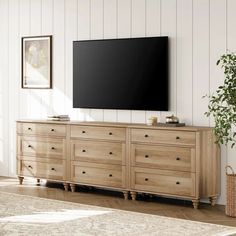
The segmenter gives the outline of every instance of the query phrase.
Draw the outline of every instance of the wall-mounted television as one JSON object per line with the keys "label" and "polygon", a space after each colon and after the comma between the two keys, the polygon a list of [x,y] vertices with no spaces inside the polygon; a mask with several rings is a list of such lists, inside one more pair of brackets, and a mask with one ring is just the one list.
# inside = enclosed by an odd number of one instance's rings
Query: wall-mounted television
{"label": "wall-mounted television", "polygon": [[165,36],[161,37],[152,37],[138,38],[116,39],[73,41],[73,108],[112,109],[147,110],[168,111],[168,107],[168,51],[168,37]]}

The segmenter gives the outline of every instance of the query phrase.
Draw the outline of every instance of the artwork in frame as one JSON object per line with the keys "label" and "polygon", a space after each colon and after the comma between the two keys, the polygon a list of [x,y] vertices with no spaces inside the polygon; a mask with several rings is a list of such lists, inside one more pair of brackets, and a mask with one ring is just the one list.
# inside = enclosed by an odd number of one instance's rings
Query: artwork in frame
{"label": "artwork in frame", "polygon": [[52,88],[52,36],[38,36],[34,37],[23,37],[22,40],[22,88],[41,89],[48,89]]}

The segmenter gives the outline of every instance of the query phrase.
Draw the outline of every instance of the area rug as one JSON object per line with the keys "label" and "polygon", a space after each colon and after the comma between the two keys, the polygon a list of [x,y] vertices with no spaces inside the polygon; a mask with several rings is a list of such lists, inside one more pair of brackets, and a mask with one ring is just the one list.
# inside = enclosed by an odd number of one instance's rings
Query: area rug
{"label": "area rug", "polygon": [[153,215],[106,208],[66,202],[62,201],[45,199],[23,195],[0,192],[0,235],[27,235],[52,236],[56,235],[81,236],[89,235],[114,236],[118,235],[127,236],[132,235],[139,236],[154,235],[169,236],[208,235],[206,236],[236,235],[236,228],[212,224],[203,223]]}

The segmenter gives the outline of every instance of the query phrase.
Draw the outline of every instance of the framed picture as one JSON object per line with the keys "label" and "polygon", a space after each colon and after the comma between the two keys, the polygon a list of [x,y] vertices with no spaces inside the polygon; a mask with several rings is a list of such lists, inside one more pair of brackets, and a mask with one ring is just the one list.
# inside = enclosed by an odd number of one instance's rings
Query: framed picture
{"label": "framed picture", "polygon": [[39,36],[35,37],[23,37],[22,40],[22,88],[41,89],[48,89],[52,88],[52,36]]}

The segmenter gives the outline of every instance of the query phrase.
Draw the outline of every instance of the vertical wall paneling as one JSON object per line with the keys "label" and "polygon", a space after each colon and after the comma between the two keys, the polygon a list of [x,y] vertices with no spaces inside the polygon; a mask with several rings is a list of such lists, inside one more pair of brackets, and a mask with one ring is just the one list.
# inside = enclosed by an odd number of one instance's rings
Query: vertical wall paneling
{"label": "vertical wall paneling", "polygon": [[[19,45],[19,0],[9,0],[9,18],[8,16],[9,23],[9,32],[8,36],[9,46],[10,44],[8,53],[9,57],[8,67],[9,75],[8,80],[9,85],[8,88],[9,114],[8,120],[9,124],[8,128],[9,142],[9,152],[8,156],[9,162],[9,175],[12,176],[14,175],[16,168],[14,158],[15,160],[16,146],[16,140],[15,136],[16,130],[15,120],[18,119],[19,113],[18,115],[19,110],[17,109],[18,105],[17,103],[19,95],[20,80],[19,65],[20,60]],[[16,17],[10,17],[14,15]]]}
{"label": "vertical wall paneling", "polygon": [[65,112],[65,58],[65,25],[64,20],[65,16],[64,9],[64,4],[65,6],[64,0],[54,0],[53,9],[53,109],[54,113],[60,114],[64,114]]}
{"label": "vertical wall paneling", "polygon": [[193,113],[193,124],[196,124],[205,126],[209,125],[209,119],[204,114],[207,110],[209,101],[207,97],[202,99],[202,97],[209,94],[209,59],[210,57],[209,52],[210,48],[209,41],[210,40],[209,35],[209,31],[210,27],[209,22],[209,8],[210,4],[209,0],[194,0],[193,3],[193,54]]}
{"label": "vertical wall paneling", "polygon": [[0,31],[5,33],[1,34],[0,41],[1,45],[5,45],[0,49],[0,88],[0,126],[0,175],[9,175],[9,160],[8,156],[9,152],[9,142],[8,121],[9,117],[8,112],[9,112],[8,89],[9,84],[8,80],[9,76],[8,69],[9,57],[8,53],[9,45],[9,21],[8,23],[9,15],[9,6],[7,0],[2,0],[4,1],[0,1],[0,13],[1,17],[0,26]]}
{"label": "vertical wall paneling", "polygon": [[[231,52],[236,52],[236,13],[235,15],[236,9],[236,1],[234,0],[227,0],[227,36],[227,49]],[[234,169],[236,172],[236,149],[234,146],[233,150],[229,145],[227,149],[227,156],[228,164],[235,168]]]}
{"label": "vertical wall paneling", "polygon": [[[91,0],[91,13],[90,17],[91,21],[91,39],[103,39],[104,37],[104,0]],[[92,120],[102,121],[104,118],[104,112],[103,110],[95,109],[91,109],[90,114]]]}
{"label": "vertical wall paneling", "polygon": [[[30,3],[30,35],[27,36],[37,36],[41,35],[42,31],[42,9],[41,0],[31,0]],[[32,118],[43,118],[42,115],[42,91],[38,89],[29,89],[29,95],[28,100],[30,111],[29,111],[31,119]]]}
{"label": "vertical wall paneling", "polygon": [[[161,0],[146,0],[146,22],[145,27],[146,25],[146,31],[145,35],[148,37],[151,37],[160,36],[161,30]],[[145,120],[146,120],[152,116],[157,116],[160,122],[160,112],[154,111],[146,111],[146,116]]]}
{"label": "vertical wall paneling", "polygon": [[177,86],[177,75],[176,77],[177,69],[177,0],[161,0],[161,20],[160,18],[161,23],[160,27],[162,36],[168,36],[169,38],[169,111],[167,112],[161,112],[160,117],[161,122],[165,122],[165,117],[172,114],[176,115],[177,111],[177,92],[176,94]]}
{"label": "vertical wall paneling", "polygon": [[[221,68],[216,66],[216,62],[219,58],[226,50],[226,1],[218,0],[210,0],[210,93],[215,92],[219,85],[222,84],[224,77],[223,72]],[[227,151],[226,147],[222,144],[221,151],[221,165],[222,169],[221,174],[221,187],[225,186],[225,173],[224,168],[227,162]],[[225,202],[225,191],[222,191],[220,198],[220,202]],[[213,120],[210,120],[212,126],[214,125]]]}
{"label": "vertical wall paneling", "polygon": [[[117,36],[117,0],[104,0],[104,38],[109,39],[118,37]],[[104,109],[104,121],[109,121],[113,122],[117,121],[117,111],[115,110],[106,109],[105,111]]]}
{"label": "vertical wall paneling", "polygon": [[[120,38],[129,38],[131,35],[131,7],[132,5],[131,0],[117,0],[117,37]],[[131,111],[125,110],[118,110],[117,113],[117,121],[120,122],[131,122]]]}
{"label": "vertical wall paneling", "polygon": [[71,0],[69,1],[65,1],[65,65],[65,82],[66,110],[66,114],[69,114],[72,119],[76,119],[76,112],[72,107],[72,82],[73,76],[72,69],[72,65],[73,59],[72,61],[73,52],[72,54],[73,45],[73,41],[78,39],[77,38],[77,34],[78,24],[77,26],[78,21],[77,16],[78,4],[77,0]]}
{"label": "vertical wall paneling", "polygon": [[[132,0],[132,9],[131,18],[131,36],[134,37],[145,37],[146,33],[146,0]],[[145,123],[146,121],[146,115],[145,111],[131,111],[131,118],[133,123]]]}
{"label": "vertical wall paneling", "polygon": [[181,121],[190,124],[192,124],[192,75],[192,15],[192,0],[178,0],[177,3],[177,81],[176,85],[177,87],[177,115]]}
{"label": "vertical wall paneling", "polygon": [[[53,0],[42,0],[41,13],[42,20],[41,27],[41,34],[44,35],[53,35]],[[41,91],[41,99],[42,105],[41,103],[42,109],[42,117],[45,118],[50,114],[54,114],[53,107],[53,91],[50,89],[45,89]],[[53,76],[52,74],[52,82],[54,81]]]}

